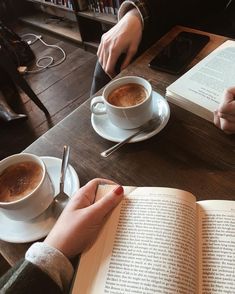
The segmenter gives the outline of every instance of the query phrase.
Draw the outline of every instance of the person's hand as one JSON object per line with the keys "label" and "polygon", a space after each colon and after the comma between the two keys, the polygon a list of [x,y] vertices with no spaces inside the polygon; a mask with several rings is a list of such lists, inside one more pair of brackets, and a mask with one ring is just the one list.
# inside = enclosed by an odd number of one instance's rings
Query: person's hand
{"label": "person's hand", "polygon": [[80,253],[92,243],[96,237],[107,216],[112,210],[115,207],[119,204],[123,197],[123,187],[117,185],[113,191],[94,203],[97,188],[99,184],[109,184],[116,185],[114,182],[103,179],[94,179],[78,190],[76,194],[69,202],[51,231],[44,241],[49,245],[61,251],[66,256],[70,258]]}
{"label": "person's hand", "polygon": [[136,7],[125,14],[118,23],[102,36],[101,41],[97,53],[98,59],[103,69],[111,78],[116,75],[115,70],[115,66],[119,57],[120,57],[122,53],[126,54],[123,62],[120,69],[123,70],[129,64],[136,53],[140,42],[142,37],[142,22]]}
{"label": "person's hand", "polygon": [[232,134],[235,133],[235,87],[231,87],[226,90],[224,95],[223,100],[218,109],[215,111],[214,116],[214,124],[223,131],[228,134]]}

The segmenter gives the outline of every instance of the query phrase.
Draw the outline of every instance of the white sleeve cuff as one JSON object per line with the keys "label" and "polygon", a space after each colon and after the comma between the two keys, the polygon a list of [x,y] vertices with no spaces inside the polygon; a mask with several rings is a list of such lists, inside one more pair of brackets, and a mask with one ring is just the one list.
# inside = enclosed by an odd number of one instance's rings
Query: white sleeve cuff
{"label": "white sleeve cuff", "polygon": [[58,250],[54,248],[43,242],[37,242],[32,245],[28,250],[25,255],[25,259],[39,267],[43,271],[49,275],[59,286],[63,291],[68,288],[73,276],[74,270],[72,265],[66,256],[65,256]]}
{"label": "white sleeve cuff", "polygon": [[136,8],[140,17],[142,23],[142,27],[144,30],[144,21],[143,16],[140,11],[138,6],[132,1],[128,0],[127,0],[123,2],[120,7],[118,11],[118,21],[130,10],[133,8]]}

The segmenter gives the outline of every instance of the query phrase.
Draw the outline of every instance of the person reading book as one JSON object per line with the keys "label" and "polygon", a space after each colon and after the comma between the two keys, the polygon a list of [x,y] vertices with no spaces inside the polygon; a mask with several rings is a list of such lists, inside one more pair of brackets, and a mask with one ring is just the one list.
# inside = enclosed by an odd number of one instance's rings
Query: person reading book
{"label": "person reading book", "polygon": [[[69,260],[80,253],[92,243],[106,219],[108,214],[116,207],[123,197],[123,188],[109,180],[98,178],[89,182],[77,192],[68,204],[60,216],[52,230],[43,242],[38,242],[33,244],[26,253],[25,259],[21,260],[18,264],[7,272],[0,280],[0,292],[3,293],[34,293],[62,293],[67,292],[72,279],[74,270]],[[105,197],[93,204],[95,197],[97,188],[99,184],[109,184],[116,185],[113,191],[109,192]]]}
{"label": "person reading book", "polygon": [[235,239],[234,235],[235,225],[235,202],[227,200],[210,200],[196,201],[196,197],[192,193],[179,189],[163,187],[148,187],[118,186],[109,180],[95,179],[82,188],[70,201],[58,220],[56,224],[43,243],[36,243],[27,251],[25,260],[21,262],[19,266],[13,269],[13,274],[9,273],[0,281],[1,293],[31,293],[33,288],[33,293],[56,293],[67,292],[73,273],[73,269],[68,259],[83,251],[70,289],[72,294],[129,293],[149,294],[154,293],[235,293],[235,285],[234,272],[235,268],[234,249]]}
{"label": "person reading book", "polygon": [[219,46],[195,65],[192,67],[166,88],[166,94],[167,100],[174,104],[211,122],[228,134],[235,133],[235,89],[234,85],[235,75],[235,71],[233,65],[235,61],[235,40],[227,40]]}
{"label": "person reading book", "polygon": [[[168,293],[195,294],[208,293],[213,294],[222,293],[235,294],[235,252],[234,247],[235,243],[235,202],[227,200],[225,194],[218,201],[218,194],[208,194],[209,200],[196,201],[196,196],[189,192],[179,189],[164,187],[138,187],[124,186],[124,196],[122,201],[112,212],[93,245],[81,255],[78,267],[73,281],[71,294],[91,294],[104,293],[113,294],[126,293],[137,294]],[[100,199],[114,187],[107,186],[99,186],[96,198]]]}
{"label": "person reading book", "polygon": [[[180,0],[176,1],[154,0],[133,0],[131,1],[124,1],[120,7],[118,16],[119,20],[117,24],[102,36],[100,44],[97,52],[98,60],[95,68],[91,90],[91,96],[95,93],[112,79],[118,73],[130,64],[131,61],[165,33],[174,25],[179,24],[193,27],[214,33],[223,34],[231,37],[235,37],[234,24],[234,9],[235,5],[233,0],[219,1],[210,1],[212,0],[202,1],[196,0],[192,1]],[[227,99],[223,97],[223,102],[221,106],[226,114],[229,107],[229,120],[227,115],[223,114],[223,118],[221,117],[222,113],[218,110],[215,115],[215,125],[223,130],[227,133],[235,133],[235,128],[234,124],[235,112],[228,104]]]}

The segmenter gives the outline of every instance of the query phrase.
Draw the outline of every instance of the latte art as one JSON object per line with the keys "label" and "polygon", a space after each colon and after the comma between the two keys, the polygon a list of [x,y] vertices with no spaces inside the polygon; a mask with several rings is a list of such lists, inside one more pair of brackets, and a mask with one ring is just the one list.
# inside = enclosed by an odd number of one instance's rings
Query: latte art
{"label": "latte art", "polygon": [[145,87],[139,84],[135,83],[128,83],[126,84],[121,86],[113,90],[109,95],[107,101],[111,104],[115,106],[122,107],[128,107],[137,105],[143,102],[148,96],[148,92],[145,88]]}

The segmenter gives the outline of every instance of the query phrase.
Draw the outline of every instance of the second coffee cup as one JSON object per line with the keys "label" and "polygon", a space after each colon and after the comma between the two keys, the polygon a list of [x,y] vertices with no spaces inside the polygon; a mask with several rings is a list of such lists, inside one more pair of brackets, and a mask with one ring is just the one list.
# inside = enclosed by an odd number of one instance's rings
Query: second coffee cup
{"label": "second coffee cup", "polygon": [[53,200],[54,196],[54,188],[47,172],[46,167],[42,159],[36,155],[25,153],[21,153],[12,155],[0,161],[0,213],[3,213],[8,218],[19,221],[28,221],[38,216],[46,210]]}
{"label": "second coffee cup", "polygon": [[107,114],[109,120],[116,126],[123,129],[131,129],[139,127],[152,118],[153,114],[152,99],[152,89],[151,85],[148,81],[143,78],[135,76],[126,76],[112,81],[105,87],[103,91],[102,96],[94,97],[91,102],[91,112],[96,115],[100,115]]}

